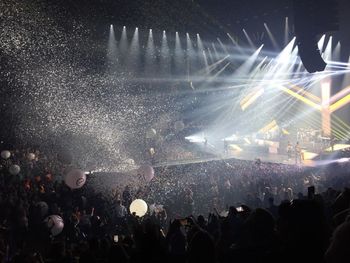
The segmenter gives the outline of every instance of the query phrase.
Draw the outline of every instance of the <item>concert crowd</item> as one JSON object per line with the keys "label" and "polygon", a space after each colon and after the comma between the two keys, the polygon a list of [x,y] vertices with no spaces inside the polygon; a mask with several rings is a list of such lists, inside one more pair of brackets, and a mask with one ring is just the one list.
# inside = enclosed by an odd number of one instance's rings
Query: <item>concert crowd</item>
{"label": "concert crowd", "polygon": [[[56,155],[45,154],[37,149],[12,149],[10,158],[1,160],[0,177],[0,262],[296,262],[348,262],[350,255],[348,247],[350,235],[350,224],[348,215],[350,210],[349,169],[349,164],[345,163],[316,168],[306,168],[299,166],[237,160],[220,160],[155,168],[155,176],[150,183],[131,183],[118,188],[100,174],[88,174],[86,184],[80,189],[70,189],[62,179],[64,173],[74,165]],[[150,208],[143,218],[129,212],[129,203],[138,198],[145,200]],[[44,219],[51,215],[58,215],[63,219],[64,227],[62,233],[54,234]],[[100,180],[102,184],[113,186],[109,191],[99,191],[96,187],[96,180]],[[16,175],[10,174],[9,167],[13,164],[18,164],[22,170]],[[28,158],[28,153],[34,153],[36,158]]]}

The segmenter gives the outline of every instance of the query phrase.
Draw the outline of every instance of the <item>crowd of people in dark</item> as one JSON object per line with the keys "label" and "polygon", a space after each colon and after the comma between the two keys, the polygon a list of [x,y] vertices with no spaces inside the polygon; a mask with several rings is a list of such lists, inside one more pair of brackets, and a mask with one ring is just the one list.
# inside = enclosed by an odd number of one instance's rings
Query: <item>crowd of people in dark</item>
{"label": "crowd of people in dark", "polygon": [[[347,262],[350,257],[348,246],[350,235],[350,224],[348,215],[350,210],[350,194],[348,173],[350,164],[345,163],[315,168],[305,168],[298,166],[238,160],[220,160],[155,168],[155,177],[149,182],[134,183],[115,188],[115,184],[101,174],[87,174],[87,180],[83,187],[76,189],[69,188],[62,179],[73,164],[64,163],[58,155],[49,156],[36,149],[12,150],[10,158],[1,158],[0,178],[0,262],[297,262]],[[137,198],[145,200],[148,205],[148,213],[141,218],[129,211],[129,204]],[[65,224],[61,232],[55,232],[48,224],[47,218],[53,215],[60,216]],[[102,191],[96,187],[96,179],[110,186],[110,192]],[[22,169],[16,174],[9,168],[15,163]]]}

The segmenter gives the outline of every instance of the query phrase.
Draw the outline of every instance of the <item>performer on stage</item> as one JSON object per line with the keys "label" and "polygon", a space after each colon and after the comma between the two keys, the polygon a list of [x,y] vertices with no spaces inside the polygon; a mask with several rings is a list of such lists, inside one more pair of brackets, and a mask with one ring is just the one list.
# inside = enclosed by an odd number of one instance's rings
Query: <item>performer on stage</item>
{"label": "performer on stage", "polygon": [[301,148],[299,144],[299,142],[297,142],[295,146],[295,163],[298,164],[298,163],[301,164],[302,159],[302,155]]}
{"label": "performer on stage", "polygon": [[289,140],[287,146],[287,151],[288,159],[291,159],[292,157],[292,150],[293,148],[291,143],[290,142]]}

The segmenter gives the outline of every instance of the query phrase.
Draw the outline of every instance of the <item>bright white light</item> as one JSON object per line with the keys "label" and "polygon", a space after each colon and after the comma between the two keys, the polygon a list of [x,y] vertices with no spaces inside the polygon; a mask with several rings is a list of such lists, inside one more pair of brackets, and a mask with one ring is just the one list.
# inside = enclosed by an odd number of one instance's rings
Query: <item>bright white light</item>
{"label": "bright white light", "polygon": [[325,33],[318,42],[318,47],[321,52],[322,52],[324,43],[325,41],[325,35],[326,37]]}
{"label": "bright white light", "polygon": [[204,143],[206,141],[203,137],[197,136],[187,136],[189,137],[185,137],[185,139],[192,143]]}
{"label": "bright white light", "polygon": [[349,162],[350,160],[350,158],[342,158],[337,160],[338,163],[342,163]]}

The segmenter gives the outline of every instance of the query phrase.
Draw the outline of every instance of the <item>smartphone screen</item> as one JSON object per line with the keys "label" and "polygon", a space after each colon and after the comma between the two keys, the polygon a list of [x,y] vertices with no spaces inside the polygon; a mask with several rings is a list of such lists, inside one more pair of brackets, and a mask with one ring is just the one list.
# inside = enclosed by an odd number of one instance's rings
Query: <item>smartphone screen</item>
{"label": "smartphone screen", "polygon": [[239,212],[242,212],[243,210],[244,209],[240,206],[235,209]]}
{"label": "smartphone screen", "polygon": [[182,226],[186,226],[187,224],[187,219],[181,219],[180,222]]}
{"label": "smartphone screen", "polygon": [[118,241],[118,235],[114,235],[114,238],[113,239],[116,244]]}

